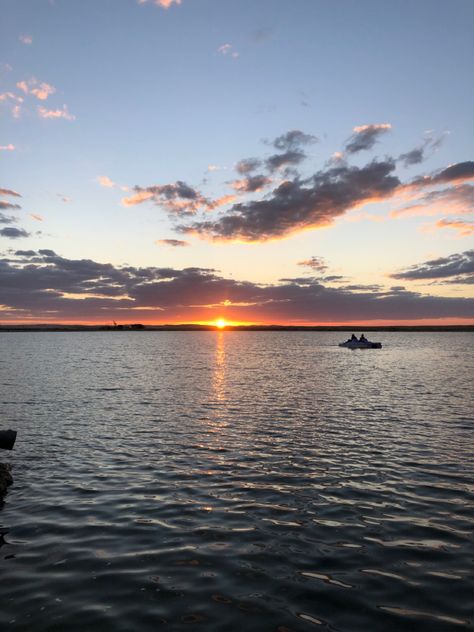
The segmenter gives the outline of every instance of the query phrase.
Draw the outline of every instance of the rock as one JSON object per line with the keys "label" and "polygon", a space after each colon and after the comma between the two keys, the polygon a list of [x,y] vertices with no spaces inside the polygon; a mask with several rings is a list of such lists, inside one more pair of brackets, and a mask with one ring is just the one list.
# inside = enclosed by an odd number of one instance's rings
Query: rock
{"label": "rock", "polygon": [[6,493],[7,487],[13,483],[13,480],[10,471],[10,465],[0,463],[0,500],[4,495]]}

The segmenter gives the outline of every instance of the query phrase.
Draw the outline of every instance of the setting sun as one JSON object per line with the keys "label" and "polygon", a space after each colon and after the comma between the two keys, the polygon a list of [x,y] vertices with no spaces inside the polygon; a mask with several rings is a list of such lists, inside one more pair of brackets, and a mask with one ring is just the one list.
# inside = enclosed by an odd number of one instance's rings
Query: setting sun
{"label": "setting sun", "polygon": [[221,318],[221,319],[216,320],[215,323],[216,327],[220,328],[218,329],[223,329],[228,324],[226,320]]}

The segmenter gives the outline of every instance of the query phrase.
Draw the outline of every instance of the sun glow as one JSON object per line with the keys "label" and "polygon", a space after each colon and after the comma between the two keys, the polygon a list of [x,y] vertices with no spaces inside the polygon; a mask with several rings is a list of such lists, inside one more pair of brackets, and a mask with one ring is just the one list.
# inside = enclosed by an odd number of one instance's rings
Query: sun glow
{"label": "sun glow", "polygon": [[221,318],[215,321],[215,326],[220,329],[224,329],[228,323],[227,322],[225,319]]}

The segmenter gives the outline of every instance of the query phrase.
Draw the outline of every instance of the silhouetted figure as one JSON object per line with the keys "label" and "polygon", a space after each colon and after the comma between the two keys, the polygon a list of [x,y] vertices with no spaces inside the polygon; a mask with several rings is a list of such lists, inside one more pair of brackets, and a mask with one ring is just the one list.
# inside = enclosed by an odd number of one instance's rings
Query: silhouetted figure
{"label": "silhouetted figure", "polygon": [[368,342],[364,335],[365,334],[362,334],[359,340],[361,342]]}

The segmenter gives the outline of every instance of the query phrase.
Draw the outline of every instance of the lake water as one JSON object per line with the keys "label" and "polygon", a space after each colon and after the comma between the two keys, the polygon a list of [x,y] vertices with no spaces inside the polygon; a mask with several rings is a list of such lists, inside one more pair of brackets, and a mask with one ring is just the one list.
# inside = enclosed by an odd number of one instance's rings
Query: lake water
{"label": "lake water", "polygon": [[0,629],[34,632],[140,632],[178,630],[281,632],[321,630],[379,632],[407,630],[443,631],[473,629],[473,413],[474,337],[463,333],[373,333],[369,338],[383,341],[384,349],[352,351],[336,347],[348,334],[309,332],[210,332],[1,333],[0,396],[2,411],[0,427],[19,430],[14,452],[1,451],[0,460],[12,463],[14,480],[0,512],[0,527],[6,534],[0,550]]}

